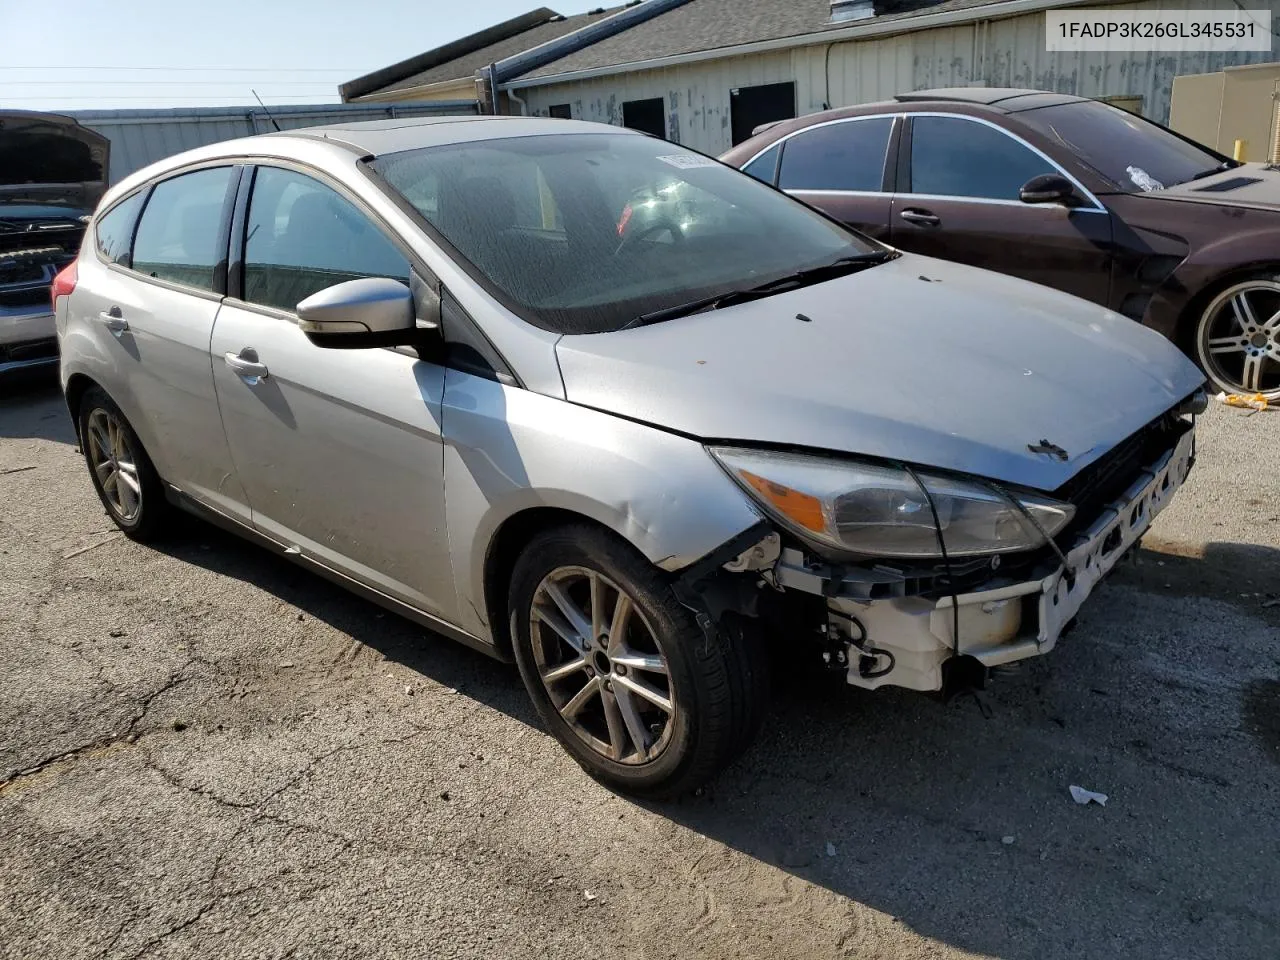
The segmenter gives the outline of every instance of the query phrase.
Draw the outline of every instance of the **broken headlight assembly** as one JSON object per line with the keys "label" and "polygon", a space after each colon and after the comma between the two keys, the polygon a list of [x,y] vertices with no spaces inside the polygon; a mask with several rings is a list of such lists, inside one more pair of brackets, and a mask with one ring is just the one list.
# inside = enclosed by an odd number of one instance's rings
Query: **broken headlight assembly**
{"label": "broken headlight assembly", "polygon": [[1071,521],[1074,506],[1025,491],[1003,491],[979,479],[965,479],[885,464],[731,447],[709,447],[710,454],[770,517],[823,554],[854,558],[940,559],[939,531],[949,558],[1009,553],[1039,548]]}

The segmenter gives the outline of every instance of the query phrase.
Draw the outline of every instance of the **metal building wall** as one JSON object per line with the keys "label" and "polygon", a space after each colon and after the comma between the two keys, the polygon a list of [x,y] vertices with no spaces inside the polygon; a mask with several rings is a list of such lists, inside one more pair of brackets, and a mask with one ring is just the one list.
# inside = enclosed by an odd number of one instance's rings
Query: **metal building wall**
{"label": "metal building wall", "polygon": [[[1045,14],[1037,13],[995,21],[984,21],[873,40],[833,45],[829,69],[832,103],[850,104],[884,99],[900,92],[933,87],[977,85],[1046,89],[1088,97],[1142,96],[1144,116],[1167,124],[1174,76],[1218,71],[1228,66],[1268,62],[1278,58],[1275,52],[1216,53],[1196,52],[1071,53],[1046,51]],[[825,47],[795,49],[797,78],[806,78],[809,109],[819,109],[827,79],[824,74]],[[1212,9],[1235,10],[1230,0],[1149,0],[1124,7],[1163,12]]]}
{"label": "metal building wall", "polygon": [[[110,182],[114,183],[136,170],[176,153],[221,141],[274,131],[274,127],[265,110],[255,107],[181,108],[174,109],[67,111],[81,123],[107,136],[111,143]],[[270,113],[282,129],[294,129],[325,124],[399,117],[471,114],[477,113],[475,101],[451,101],[387,104],[341,104],[272,106]]]}
{"label": "metal building wall", "polygon": [[[573,118],[622,125],[622,102],[663,96],[666,108],[668,139],[714,154],[727,149],[731,141],[729,102],[731,89],[793,80],[792,51],[779,52],[721,59],[656,70],[640,71],[570,83],[531,88],[526,92],[516,91],[525,98],[530,115],[547,116],[550,105],[570,103]],[[807,112],[800,101],[798,109]]]}
{"label": "metal building wall", "polygon": [[[888,98],[898,93],[935,87],[982,85],[1045,89],[1091,97],[1143,96],[1143,115],[1167,124],[1174,76],[1214,72],[1229,66],[1277,61],[1280,51],[1235,53],[1048,53],[1043,12],[999,20],[981,21],[857,41],[799,47],[785,51],[714,60],[517,90],[527,101],[530,113],[545,115],[550,104],[571,103],[574,118],[621,124],[621,102],[663,95],[667,100],[669,138],[714,155],[730,148],[729,93],[733,87],[795,80],[798,114]],[[1124,7],[1154,11],[1236,9],[1231,0],[1139,0]]]}

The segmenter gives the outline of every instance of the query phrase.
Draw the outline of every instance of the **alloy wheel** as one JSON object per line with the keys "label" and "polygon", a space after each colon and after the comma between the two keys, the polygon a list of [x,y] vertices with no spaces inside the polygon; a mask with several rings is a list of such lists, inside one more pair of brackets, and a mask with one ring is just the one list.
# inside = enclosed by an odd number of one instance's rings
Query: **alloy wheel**
{"label": "alloy wheel", "polygon": [[597,571],[577,566],[558,567],[543,578],[533,596],[530,613],[532,651],[538,674],[555,708],[575,735],[598,754],[617,763],[636,765],[654,761],[668,746],[679,707],[671,681],[667,659],[651,626],[624,588]]}
{"label": "alloy wheel", "polygon": [[1236,393],[1269,395],[1280,392],[1280,282],[1255,277],[1222,291],[1209,305],[1202,316],[1197,333],[1197,350],[1202,366],[1214,381]]}
{"label": "alloy wheel", "polygon": [[126,522],[134,520],[142,509],[142,488],[139,476],[136,456],[123,425],[117,416],[102,408],[92,410],[87,420],[87,439],[89,459],[107,503],[119,519]]}

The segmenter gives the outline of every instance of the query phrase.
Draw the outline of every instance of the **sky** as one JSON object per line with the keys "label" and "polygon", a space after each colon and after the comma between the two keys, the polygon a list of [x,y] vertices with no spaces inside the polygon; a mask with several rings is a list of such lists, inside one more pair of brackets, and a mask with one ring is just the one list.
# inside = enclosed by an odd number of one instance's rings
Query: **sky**
{"label": "sky", "polygon": [[62,0],[54,7],[29,0],[0,0],[0,107],[48,111],[254,104],[254,89],[266,104],[338,102],[338,84],[543,5],[568,16],[602,4],[601,0],[391,0]]}

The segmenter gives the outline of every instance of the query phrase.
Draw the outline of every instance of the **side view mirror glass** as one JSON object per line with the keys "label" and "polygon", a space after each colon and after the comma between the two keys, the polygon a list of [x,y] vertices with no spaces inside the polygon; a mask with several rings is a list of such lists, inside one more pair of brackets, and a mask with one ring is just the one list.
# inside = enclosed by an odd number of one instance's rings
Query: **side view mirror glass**
{"label": "side view mirror glass", "polygon": [[1030,204],[1045,204],[1058,203],[1068,206],[1079,205],[1075,190],[1071,182],[1059,174],[1044,174],[1032,178],[1021,187],[1019,196],[1022,202]]}
{"label": "side view mirror glass", "polygon": [[339,348],[357,348],[400,345],[412,342],[417,330],[413,295],[406,283],[388,278],[361,278],[327,287],[302,300],[296,307],[300,328],[316,346]]}

